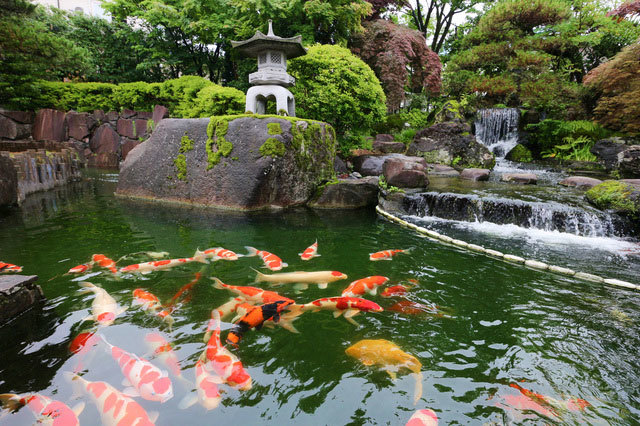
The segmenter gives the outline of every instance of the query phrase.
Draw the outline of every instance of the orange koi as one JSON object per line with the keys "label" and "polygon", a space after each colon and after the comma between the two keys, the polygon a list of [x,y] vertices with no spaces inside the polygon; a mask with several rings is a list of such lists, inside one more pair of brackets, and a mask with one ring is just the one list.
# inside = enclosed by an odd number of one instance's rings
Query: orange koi
{"label": "orange koi", "polygon": [[147,274],[156,271],[168,269],[181,265],[196,261],[202,263],[207,263],[206,259],[205,259],[200,256],[196,256],[188,258],[171,259],[155,261],[129,265],[119,269],[120,272],[134,272],[143,274]]}
{"label": "orange koi", "polygon": [[431,314],[441,315],[438,310],[437,306],[429,306],[406,300],[403,300],[396,303],[387,309],[387,310],[401,313],[410,315]]}
{"label": "orange koi", "polygon": [[249,390],[252,386],[252,380],[250,376],[244,368],[240,360],[232,353],[222,345],[220,338],[221,329],[220,324],[220,317],[216,310],[212,310],[211,317],[205,335],[205,340],[207,344],[205,351],[201,355],[200,359],[204,364],[206,370],[214,373],[220,377],[222,381],[240,390]]}
{"label": "orange koi", "polygon": [[401,285],[395,285],[397,286],[388,287],[383,290],[381,294],[381,297],[388,298],[396,296],[400,296],[406,294],[409,288],[405,286]]}
{"label": "orange koi", "polygon": [[36,422],[54,426],[74,426],[79,425],[78,415],[84,410],[84,403],[81,403],[72,409],[62,402],[54,400],[39,394],[30,394],[18,395],[9,393],[7,394],[0,394],[0,404],[13,412],[27,405],[39,421]]}
{"label": "orange koi", "polygon": [[366,293],[376,296],[377,288],[385,283],[390,279],[383,276],[370,276],[365,278],[354,281],[342,292],[342,297],[352,297],[361,296]]}
{"label": "orange koi", "polygon": [[290,298],[288,301],[282,300],[258,306],[251,306],[246,313],[241,317],[233,328],[229,332],[227,336],[227,342],[236,346],[245,332],[254,328],[258,330],[261,328],[266,321],[271,320],[277,323],[280,318],[280,313],[290,305],[294,303]]}
{"label": "orange koi", "polygon": [[107,342],[105,338],[101,336],[102,340],[110,349],[112,358],[117,362],[130,387],[125,389],[124,393],[130,396],[140,396],[144,399],[152,401],[165,402],[173,397],[173,389],[171,380],[168,376],[166,371],[162,371],[147,360],[139,357]]}
{"label": "orange koi", "polygon": [[317,254],[318,246],[317,239],[313,244],[306,249],[303,253],[299,253],[299,257],[300,256],[302,260],[310,260],[311,258],[320,256],[321,255]]}
{"label": "orange koi", "polygon": [[258,250],[249,246],[244,247],[248,250],[248,253],[244,256],[248,257],[257,256],[261,257],[264,263],[267,268],[273,271],[277,271],[289,265],[285,263],[276,255],[266,251]]}
{"label": "orange koi", "polygon": [[392,257],[399,253],[406,253],[410,251],[410,249],[403,250],[399,249],[395,249],[393,250],[386,250],[373,253],[370,253],[369,259],[372,261],[387,260],[392,260]]}
{"label": "orange koi", "polygon": [[111,259],[102,254],[94,254],[92,257],[92,261],[93,263],[97,263],[100,267],[107,269],[109,269],[112,273],[116,274],[118,271],[116,267],[115,268],[116,263]]}
{"label": "orange koi", "polygon": [[125,425],[148,426],[153,426],[158,414],[151,416],[136,402],[132,399],[105,382],[94,382],[88,381],[76,374],[68,373],[66,375],[71,381],[74,386],[89,395],[97,407],[101,416],[102,424],[110,426]]}
{"label": "orange koi", "polygon": [[153,356],[161,360],[169,369],[174,376],[178,377],[182,377],[180,363],[171,343],[159,333],[155,332],[152,332],[145,335],[145,341],[153,349]]}
{"label": "orange koi", "polygon": [[436,414],[433,410],[429,409],[422,409],[415,412],[414,413],[409,420],[404,426],[438,426],[438,418]]}
{"label": "orange koi", "polygon": [[554,398],[540,394],[524,388],[515,383],[511,383],[509,386],[519,391],[523,395],[538,403],[549,407],[553,410],[566,411],[566,410],[573,411],[581,411],[592,405],[589,402],[583,399],[577,398],[571,398],[565,401],[558,400]]}
{"label": "orange koi", "polygon": [[19,266],[12,264],[0,261],[0,273],[17,273],[22,272],[23,268],[22,266]]}
{"label": "orange koi", "polygon": [[344,319],[357,326],[359,325],[351,318],[361,312],[382,312],[384,308],[373,302],[365,299],[354,297],[346,297],[337,297],[321,298],[305,304],[299,305],[294,305],[288,308],[292,313],[283,315],[283,320],[292,320],[303,312],[308,311],[316,312],[322,310],[333,310],[335,319],[344,313]]}
{"label": "orange koi", "polygon": [[91,268],[91,265],[88,263],[84,263],[86,264],[81,264],[69,269],[68,274],[77,273],[83,273],[87,271]]}
{"label": "orange koi", "polygon": [[183,299],[183,303],[187,303],[191,298],[190,292],[191,292],[194,285],[199,281],[202,276],[202,272],[196,272],[193,280],[186,284],[178,290],[178,292],[174,295],[166,306],[174,306],[177,302],[180,297],[186,294],[185,298]]}

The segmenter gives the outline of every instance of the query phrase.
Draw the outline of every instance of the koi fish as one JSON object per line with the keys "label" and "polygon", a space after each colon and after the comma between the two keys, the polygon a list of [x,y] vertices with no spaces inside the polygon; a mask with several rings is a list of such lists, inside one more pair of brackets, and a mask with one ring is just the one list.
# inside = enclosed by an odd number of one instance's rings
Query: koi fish
{"label": "koi fish", "polygon": [[249,252],[243,256],[248,257],[259,256],[263,261],[267,268],[273,271],[277,271],[289,265],[285,263],[276,255],[266,251],[258,250],[254,248],[249,246],[244,246]]}
{"label": "koi fish", "polygon": [[406,253],[410,251],[410,249],[403,250],[397,249],[393,250],[386,250],[373,253],[370,253],[369,259],[372,261],[387,260],[392,260],[392,257],[399,253]]}
{"label": "koi fish", "polygon": [[166,365],[174,376],[178,377],[182,377],[181,368],[178,358],[170,342],[164,338],[161,334],[154,332],[145,334],[145,341],[151,348],[153,352],[153,356],[157,358]]}
{"label": "koi fish", "polygon": [[383,276],[370,276],[365,278],[354,281],[342,292],[342,297],[355,297],[364,295],[366,293],[376,296],[377,288],[385,283],[390,279]]}
{"label": "koi fish", "polygon": [[92,302],[92,314],[84,319],[87,320],[92,320],[96,322],[101,326],[108,326],[112,324],[117,316],[126,311],[126,308],[119,308],[117,303],[113,297],[108,294],[105,290],[89,282],[80,282],[79,285],[85,288],[79,292],[84,293],[93,292],[95,296]]}
{"label": "koi fish", "polygon": [[133,289],[134,303],[141,305],[143,310],[158,317],[162,320],[166,322],[170,325],[172,325],[174,321],[173,317],[171,317],[170,312],[163,309],[163,307],[160,303],[159,299],[153,294],[139,288],[134,290]]}
{"label": "koi fish", "polygon": [[195,367],[196,385],[197,396],[188,395],[183,399],[179,405],[179,408],[184,409],[189,407],[197,401],[208,411],[217,408],[222,398],[218,385],[223,382],[220,377],[210,373],[206,370],[204,362],[199,359],[196,363]]}
{"label": "koi fish", "polygon": [[[250,302],[264,304],[272,303],[278,301],[289,301],[294,302],[292,299],[282,296],[276,292],[265,290],[257,287],[245,286],[236,286],[225,284],[215,276],[210,279],[214,280],[214,287],[218,289],[226,289],[235,293],[240,297]],[[271,275],[272,277],[279,274]],[[283,273],[278,275],[284,275]],[[267,277],[265,274],[263,277]],[[257,273],[261,275],[263,274]]]}
{"label": "koi fish", "polygon": [[112,273],[116,274],[118,271],[116,267],[115,268],[116,263],[111,259],[102,254],[94,254],[92,257],[92,262],[97,264],[101,267],[107,269],[109,269]]}
{"label": "koi fish", "polygon": [[388,287],[383,290],[381,294],[381,297],[388,298],[396,296],[400,296],[406,294],[409,289],[410,288],[403,285],[396,285],[394,286]]}
{"label": "koi fish", "polygon": [[436,414],[433,410],[429,409],[422,409],[415,412],[414,413],[406,424],[405,426],[438,426],[438,419]]}
{"label": "koi fish", "polygon": [[78,355],[78,361],[75,368],[74,367],[74,372],[78,372],[84,369],[84,361],[91,348],[92,348],[100,342],[100,338],[92,332],[84,332],[79,334],[73,339],[69,345],[69,351],[74,354]]}
{"label": "koi fish", "polygon": [[381,339],[374,340],[364,339],[346,349],[346,354],[359,360],[366,366],[378,365],[382,368],[395,380],[397,372],[402,368],[406,368],[413,372],[416,379],[414,401],[414,406],[422,396],[422,378],[421,369],[422,365],[418,359],[411,355],[403,351],[395,344],[387,340]]}
{"label": "koi fish", "polygon": [[211,316],[204,339],[207,344],[206,348],[199,359],[203,362],[206,370],[214,373],[220,377],[223,381],[231,386],[243,391],[251,389],[252,385],[252,380],[250,376],[244,368],[241,362],[236,356],[223,346],[220,340],[220,335],[221,331],[220,324],[220,317],[216,310],[212,310]]}
{"label": "koi fish", "polygon": [[320,256],[321,255],[317,254],[318,246],[317,239],[313,244],[306,249],[303,253],[299,253],[299,255],[303,261],[312,259],[312,258]]}
{"label": "koi fish", "polygon": [[382,312],[383,308],[371,301],[365,299],[354,297],[331,297],[318,299],[306,304],[289,306],[291,314],[285,314],[283,317],[284,320],[289,321],[293,320],[293,317],[299,315],[303,312],[308,311],[316,312],[322,310],[330,310],[334,311],[333,315],[336,318],[343,314],[345,319],[358,327],[358,324],[351,318],[361,312],[365,312],[369,311],[376,312]]}
{"label": "koi fish", "polygon": [[165,402],[173,397],[173,389],[171,381],[166,372],[159,369],[147,360],[139,357],[107,342],[105,338],[101,337],[104,343],[110,348],[112,357],[118,364],[125,378],[127,388],[123,392],[130,396],[140,396],[144,399],[152,401]]}
{"label": "koi fish", "polygon": [[265,321],[271,320],[277,323],[280,319],[280,313],[290,305],[294,303],[290,298],[288,301],[281,300],[271,303],[252,307],[243,315],[229,332],[226,339],[228,343],[235,345],[240,341],[244,333],[249,330],[254,328],[259,330],[263,325]]}
{"label": "koi fish", "polygon": [[88,381],[74,373],[67,373],[66,375],[71,381],[75,388],[80,390],[89,395],[100,412],[102,423],[108,426],[132,425],[141,426],[153,426],[158,415],[157,413],[149,414],[136,402],[107,383],[98,381],[94,382]]}
{"label": "koi fish", "polygon": [[69,269],[68,274],[79,273],[83,273],[87,271],[91,268],[91,265],[88,263],[84,263],[86,264],[81,264]]}
{"label": "koi fish", "polygon": [[279,285],[287,283],[299,283],[293,288],[303,290],[307,288],[309,283],[318,284],[319,289],[324,289],[328,287],[328,283],[348,278],[348,276],[338,271],[325,271],[307,272],[301,271],[285,273],[280,273],[267,275],[256,271],[257,273],[255,280],[255,282],[268,282],[274,285]]}
{"label": "koi fish", "polygon": [[193,280],[181,287],[178,291],[171,299],[167,305],[168,307],[175,306],[177,302],[180,297],[186,294],[185,299],[184,297],[183,303],[188,302],[191,298],[190,293],[194,285],[199,281],[202,276],[202,272],[196,272]]}
{"label": "koi fish", "polygon": [[0,261],[0,273],[17,273],[22,272],[23,267],[8,263]]}
{"label": "koi fish", "polygon": [[232,251],[219,247],[217,248],[212,248],[205,250],[202,252],[197,251],[195,256],[200,255],[206,258],[216,260],[224,260],[233,261],[238,260],[239,255]]}
{"label": "koi fish", "polygon": [[26,404],[36,417],[39,424],[43,424],[55,426],[72,426],[79,425],[79,421],[77,417],[83,411],[85,404],[81,403],[71,408],[63,403],[38,394],[29,394],[19,395],[9,393],[5,394],[0,394],[0,404],[12,412],[15,412]]}
{"label": "koi fish", "polygon": [[236,312],[239,307],[244,304],[247,303],[246,300],[240,297],[236,297],[231,299],[227,302],[215,309],[220,317],[222,319],[231,314]]}
{"label": "koi fish", "polygon": [[176,266],[196,261],[202,263],[207,263],[206,259],[196,253],[193,257],[187,258],[171,259],[147,262],[143,263],[129,265],[119,269],[120,272],[134,272],[143,274],[147,274],[156,271],[168,269],[172,268]]}
{"label": "koi fish", "polygon": [[430,306],[406,300],[403,300],[396,303],[387,309],[387,310],[401,313],[410,315],[431,314],[436,315],[440,313],[436,305]]}
{"label": "koi fish", "polygon": [[534,392],[530,390],[526,389],[515,383],[511,383],[509,386],[520,391],[521,394],[542,405],[549,407],[552,411],[556,410],[561,412],[564,411],[573,411],[575,412],[584,410],[587,407],[592,406],[589,402],[583,399],[577,398],[571,398],[565,401],[560,400]]}

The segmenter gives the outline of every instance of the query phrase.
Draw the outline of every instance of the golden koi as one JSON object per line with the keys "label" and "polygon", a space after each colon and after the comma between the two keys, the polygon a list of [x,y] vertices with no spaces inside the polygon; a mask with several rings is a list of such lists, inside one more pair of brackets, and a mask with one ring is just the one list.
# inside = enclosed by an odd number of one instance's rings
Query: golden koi
{"label": "golden koi", "polygon": [[285,273],[280,273],[268,275],[256,271],[257,273],[255,280],[255,282],[268,282],[274,285],[278,285],[290,283],[298,283],[295,289],[306,289],[309,283],[318,284],[319,289],[324,289],[328,287],[328,283],[348,278],[348,276],[338,271],[325,271],[307,272],[301,271]]}
{"label": "golden koi", "polygon": [[386,250],[373,253],[370,253],[369,259],[372,261],[387,260],[392,260],[392,257],[399,253],[406,253],[410,251],[410,249],[403,250],[397,249],[393,250]]}
{"label": "golden koi", "polygon": [[8,263],[0,261],[0,273],[17,273],[22,272],[23,267]]}
{"label": "golden koi", "polygon": [[105,382],[92,382],[84,379],[76,374],[68,373],[66,375],[71,381],[75,388],[80,390],[89,395],[100,412],[101,418],[103,424],[109,426],[133,425],[140,426],[153,426],[157,417],[157,413],[150,415],[136,402],[132,399]]}
{"label": "golden koi", "polygon": [[101,326],[107,326],[112,324],[117,316],[126,311],[126,308],[119,308],[117,303],[113,297],[108,294],[105,290],[89,282],[82,282],[78,284],[85,288],[79,292],[84,293],[93,292],[95,296],[92,302],[92,315],[88,316],[85,320],[93,320]]}
{"label": "golden koi", "polygon": [[17,394],[0,394],[0,404],[13,412],[26,405],[33,413],[36,416],[38,424],[42,424],[56,426],[75,426],[79,425],[79,421],[77,417],[84,409],[84,403],[80,403],[72,409],[62,402],[54,400],[39,394],[30,394],[18,395]]}
{"label": "golden koi", "polygon": [[414,373],[416,382],[415,387],[414,406],[422,396],[422,378],[421,369],[422,365],[418,359],[411,355],[403,351],[396,345],[388,340],[380,339],[374,340],[368,339],[364,339],[346,349],[346,354],[359,360],[366,366],[377,365],[384,369],[388,373],[392,379],[396,379],[396,373],[402,368],[406,368],[410,370]]}
{"label": "golden koi", "polygon": [[363,295],[366,293],[373,295],[376,295],[378,287],[386,283],[390,279],[383,276],[371,276],[354,281],[342,292],[342,296],[347,297],[358,297]]}
{"label": "golden koi", "polygon": [[322,256],[317,253],[318,247],[317,239],[313,244],[306,249],[303,253],[299,253],[299,257],[300,256],[302,260],[306,261],[311,259],[315,257]]}
{"label": "golden koi", "polygon": [[267,268],[273,271],[277,271],[283,268],[288,266],[288,264],[283,262],[278,256],[269,252],[256,249],[249,246],[244,247],[248,250],[248,253],[243,256],[247,257],[260,256]]}

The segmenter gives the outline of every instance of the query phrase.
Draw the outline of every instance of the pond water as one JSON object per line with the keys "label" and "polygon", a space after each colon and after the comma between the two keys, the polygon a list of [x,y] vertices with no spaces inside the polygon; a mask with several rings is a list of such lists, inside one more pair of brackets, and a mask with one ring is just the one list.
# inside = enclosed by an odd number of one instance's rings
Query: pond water
{"label": "pond water", "polygon": [[[63,373],[75,369],[79,356],[69,353],[68,344],[79,332],[92,330],[92,322],[81,322],[90,312],[92,294],[80,294],[78,282],[64,272],[100,252],[114,259],[142,251],[168,251],[172,258],[191,256],[197,248],[224,247],[243,254],[247,245],[277,253],[289,266],[283,270],[337,270],[348,274],[349,279],[332,283],[324,291],[314,286],[297,294],[286,285],[275,290],[301,303],[338,294],[353,280],[372,275],[388,276],[391,284],[417,280],[405,299],[428,306],[438,305],[439,313],[408,314],[386,310],[404,297],[366,296],[385,308],[384,312],[357,315],[358,327],[325,311],[304,314],[295,322],[299,335],[279,327],[248,331],[235,352],[253,379],[253,387],[244,393],[221,384],[224,394],[220,407],[208,412],[198,404],[182,411],[178,406],[191,387],[174,379],[174,397],[163,404],[135,398],[148,412],[159,411],[158,425],[193,424],[404,424],[417,408],[433,408],[443,424],[523,423],[598,424],[628,424],[640,421],[640,371],[637,367],[640,350],[640,294],[527,269],[437,243],[382,219],[369,210],[330,212],[301,209],[269,213],[237,214],[133,202],[114,198],[116,175],[98,171],[81,184],[31,197],[20,210],[3,211],[0,216],[0,260],[23,265],[25,274],[37,274],[48,301],[41,312],[30,312],[0,329],[0,393],[40,393],[73,406],[72,390]],[[160,332],[173,344],[187,379],[194,380],[194,364],[204,349],[203,336],[212,309],[227,301],[232,294],[214,288],[209,277],[215,276],[232,285],[250,285],[262,263],[258,257],[243,257],[234,262],[194,263],[142,276],[124,275],[116,279],[106,271],[87,279],[108,291],[127,311],[98,332],[112,344],[141,356],[150,352],[143,340],[148,332]],[[414,376],[401,373],[394,382],[381,368],[366,366],[345,354],[346,348],[363,339],[387,339],[422,362],[423,396],[414,407]],[[193,299],[174,312],[175,323],[171,329],[132,305],[132,290],[143,287],[166,302],[199,271],[204,276],[193,288]],[[121,390],[123,375],[101,343],[86,360],[84,379],[107,382]],[[14,414],[0,414],[0,424],[33,425],[34,417],[26,408]],[[389,261],[369,262],[368,253],[390,248],[413,248]],[[101,424],[96,406],[84,396],[87,405],[79,417],[82,424]],[[317,239],[321,256],[304,263],[297,255]],[[582,398],[590,404],[583,409],[561,409],[570,398]],[[609,264],[608,257],[591,253],[591,263]],[[546,261],[560,265],[561,252],[552,252]],[[515,384],[545,397],[529,398]],[[124,260],[117,265],[149,260],[139,256]]]}

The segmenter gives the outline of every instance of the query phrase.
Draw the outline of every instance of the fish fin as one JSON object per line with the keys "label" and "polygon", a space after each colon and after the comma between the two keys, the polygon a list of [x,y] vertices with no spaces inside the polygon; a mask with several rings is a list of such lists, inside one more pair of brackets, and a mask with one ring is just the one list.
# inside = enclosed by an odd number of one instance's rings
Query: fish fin
{"label": "fish fin", "polygon": [[370,294],[373,295],[377,295],[377,287],[374,287],[374,289],[370,291]]}
{"label": "fish fin", "polygon": [[81,414],[85,407],[85,402],[79,402],[78,404],[74,405],[71,409],[74,413],[77,417],[78,416]]}
{"label": "fish fin", "polygon": [[120,315],[127,311],[128,308],[127,307],[123,307],[121,308],[116,312],[116,316]]}
{"label": "fish fin", "polygon": [[414,394],[413,405],[416,405],[419,400],[421,399],[423,390],[422,379],[422,374],[423,373],[419,372],[418,373],[414,373],[416,382],[415,385],[414,390]]}
{"label": "fish fin", "polygon": [[397,376],[395,372],[390,370],[384,370],[388,373],[392,380],[396,380]]}
{"label": "fish fin", "polygon": [[352,319],[354,318],[346,317],[345,315],[345,319],[350,323],[358,327],[360,326],[360,324],[354,320]]}
{"label": "fish fin", "polygon": [[322,255],[319,254],[315,254],[314,257],[319,257]]}
{"label": "fish fin", "polygon": [[203,339],[204,343],[208,343],[209,339],[210,339],[212,334],[212,330],[209,330],[205,332]]}
{"label": "fish fin", "polygon": [[151,273],[153,271],[147,270],[143,270],[145,271],[139,272],[143,275],[146,275]]}
{"label": "fish fin", "polygon": [[337,310],[333,312],[333,317],[336,318],[340,317],[342,315],[343,311],[341,310]]}
{"label": "fish fin", "polygon": [[285,318],[285,316],[282,316],[278,324],[278,325],[287,330],[293,333],[294,333],[298,334],[299,332],[295,327],[293,324],[293,321],[297,320],[298,316],[302,314],[302,312],[299,313],[299,314],[292,318]]}
{"label": "fish fin", "polygon": [[182,410],[189,408],[195,404],[197,401],[198,403],[198,398],[197,394],[188,394],[178,403],[178,408]]}
{"label": "fish fin", "polygon": [[72,394],[71,399],[77,399],[83,396],[83,391],[82,378],[78,374],[67,371],[62,373],[65,380],[69,382],[72,386]]}
{"label": "fish fin", "polygon": [[268,328],[272,329],[275,328],[275,323],[271,321],[268,321],[263,324],[263,325]]}
{"label": "fish fin", "polygon": [[152,423],[156,423],[157,420],[159,416],[159,412],[157,411],[148,411],[147,414],[149,419]]}
{"label": "fish fin", "polygon": [[358,309],[346,309],[344,312],[344,317],[348,319],[351,318],[356,315],[360,312]]}
{"label": "fish fin", "polygon": [[360,361],[366,366],[370,366],[374,364],[375,363],[371,360],[367,358],[368,359],[364,359]]}
{"label": "fish fin", "polygon": [[132,387],[132,385],[128,379],[127,378],[123,378],[121,382],[121,385],[125,387]]}
{"label": "fish fin", "polygon": [[21,403],[18,395],[10,393],[0,394],[0,405],[4,408],[8,409],[11,412],[16,412],[26,404]]}
{"label": "fish fin", "polygon": [[293,288],[296,290],[301,291],[299,290],[304,290],[308,289],[308,284],[304,283],[297,283],[299,284],[295,284]]}
{"label": "fish fin", "polygon": [[288,263],[282,262],[281,267],[282,268],[288,267],[290,265],[286,264]]}
{"label": "fish fin", "polygon": [[219,278],[215,277],[210,277],[214,282],[213,286],[217,289],[224,289],[223,283]]}
{"label": "fish fin", "polygon": [[125,395],[132,397],[138,397],[140,396],[139,391],[132,387],[127,387],[121,392]]}
{"label": "fish fin", "polygon": [[262,282],[266,276],[266,275],[253,268],[251,268],[255,273],[256,271],[256,276],[254,280],[254,283]]}
{"label": "fish fin", "polygon": [[328,283],[318,283],[318,288],[321,289],[326,289],[328,287]]}
{"label": "fish fin", "polygon": [[199,248],[197,248],[195,253],[192,258],[193,258],[194,261],[207,264],[209,263],[204,252],[199,250]]}
{"label": "fish fin", "polygon": [[245,249],[247,249],[248,253],[242,256],[248,257],[251,257],[256,256],[258,251],[256,248],[249,246],[245,246]]}

